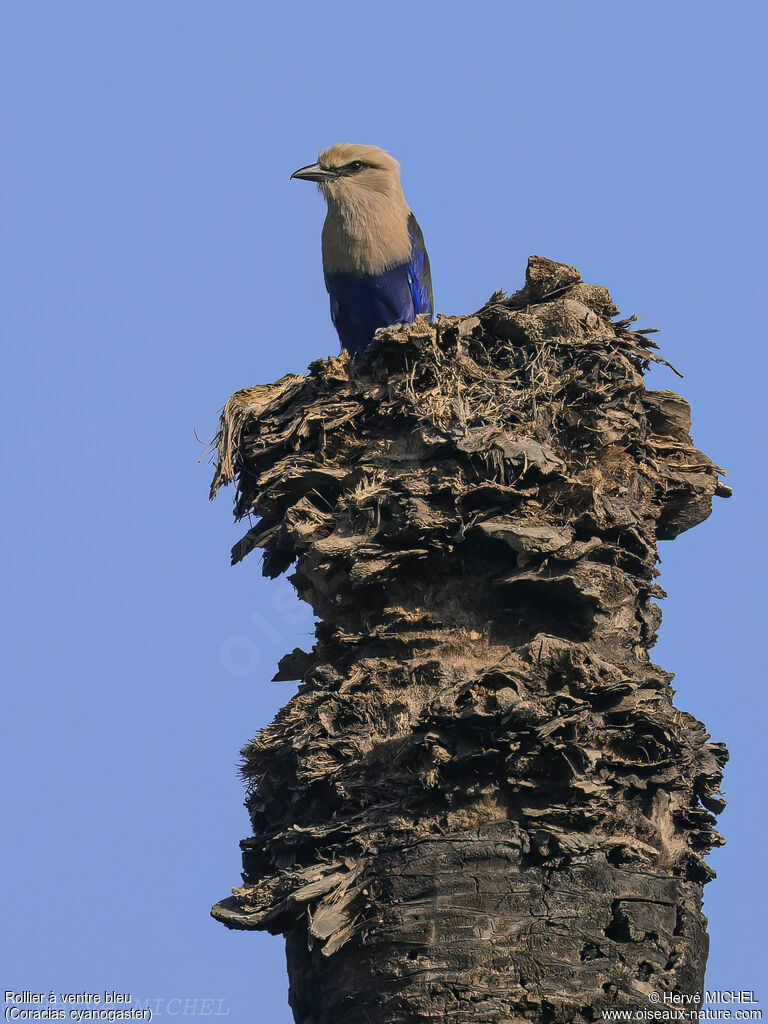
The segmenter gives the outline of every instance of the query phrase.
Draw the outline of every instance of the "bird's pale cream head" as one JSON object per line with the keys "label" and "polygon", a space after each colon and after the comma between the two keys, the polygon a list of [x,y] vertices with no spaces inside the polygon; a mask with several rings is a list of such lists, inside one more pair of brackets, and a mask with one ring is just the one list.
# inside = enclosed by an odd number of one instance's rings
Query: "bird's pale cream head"
{"label": "bird's pale cream head", "polygon": [[366,193],[370,193],[399,198],[402,194],[399,171],[399,163],[388,153],[379,147],[348,143],[339,143],[326,148],[319,154],[317,162],[295,171],[291,177],[317,182],[328,202],[343,202]]}
{"label": "bird's pale cream head", "polygon": [[390,154],[375,146],[344,143],[330,146],[321,152],[316,163],[296,170],[291,177],[317,183],[327,202],[327,214],[322,233],[323,266],[326,274],[349,272],[363,274],[379,273],[410,258],[411,242],[408,225],[409,209],[401,188],[398,163]]}

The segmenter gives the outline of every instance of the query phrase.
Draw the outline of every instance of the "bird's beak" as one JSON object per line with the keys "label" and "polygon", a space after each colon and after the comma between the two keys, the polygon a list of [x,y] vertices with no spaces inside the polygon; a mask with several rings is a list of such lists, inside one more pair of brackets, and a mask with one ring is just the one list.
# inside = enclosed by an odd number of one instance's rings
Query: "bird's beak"
{"label": "bird's beak", "polygon": [[297,170],[291,175],[291,179],[300,179],[315,182],[321,182],[334,180],[337,176],[336,171],[322,167],[316,163],[301,168]]}

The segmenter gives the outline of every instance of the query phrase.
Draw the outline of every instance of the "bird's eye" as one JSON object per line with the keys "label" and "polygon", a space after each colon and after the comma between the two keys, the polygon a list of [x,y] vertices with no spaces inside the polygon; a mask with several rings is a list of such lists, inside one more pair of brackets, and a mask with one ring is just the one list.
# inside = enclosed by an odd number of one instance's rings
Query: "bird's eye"
{"label": "bird's eye", "polygon": [[352,162],[347,165],[349,170],[353,172],[359,171],[366,166],[363,162],[358,160]]}

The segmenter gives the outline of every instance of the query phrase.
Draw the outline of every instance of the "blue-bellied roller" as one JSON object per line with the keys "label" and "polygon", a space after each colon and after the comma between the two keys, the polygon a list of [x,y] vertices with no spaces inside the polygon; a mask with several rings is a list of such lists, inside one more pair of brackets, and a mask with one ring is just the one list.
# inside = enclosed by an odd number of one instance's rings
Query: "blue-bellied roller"
{"label": "blue-bellied roller", "polygon": [[411,323],[420,312],[432,319],[433,301],[430,265],[421,230],[407,203],[400,183],[399,164],[390,154],[375,146],[344,143],[333,145],[321,152],[316,163],[298,169],[290,177],[316,182],[327,203],[327,213],[322,232],[322,257],[325,282],[330,298],[331,317],[343,347],[354,356],[370,344],[377,329],[399,323]]}

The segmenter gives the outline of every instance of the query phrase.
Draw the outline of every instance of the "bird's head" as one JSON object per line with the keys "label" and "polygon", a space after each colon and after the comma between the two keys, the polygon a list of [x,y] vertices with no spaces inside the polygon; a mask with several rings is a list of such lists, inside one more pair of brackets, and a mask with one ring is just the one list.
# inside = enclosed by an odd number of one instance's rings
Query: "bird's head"
{"label": "bird's head", "polygon": [[398,162],[384,150],[374,146],[345,143],[330,146],[319,154],[317,162],[298,169],[290,177],[316,182],[328,202],[343,203],[375,195],[402,197]]}

